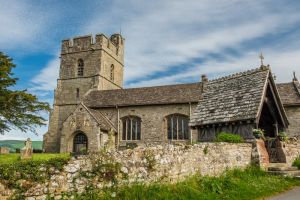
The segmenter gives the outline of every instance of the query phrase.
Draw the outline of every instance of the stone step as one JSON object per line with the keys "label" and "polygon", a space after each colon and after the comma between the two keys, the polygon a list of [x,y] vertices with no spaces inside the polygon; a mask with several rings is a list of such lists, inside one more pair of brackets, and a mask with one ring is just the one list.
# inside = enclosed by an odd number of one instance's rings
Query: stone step
{"label": "stone step", "polygon": [[295,170],[293,171],[268,171],[269,174],[275,175],[290,176],[300,178],[300,170]]}
{"label": "stone step", "polygon": [[269,163],[268,167],[287,167],[290,166],[286,163]]}
{"label": "stone step", "polygon": [[286,163],[270,163],[268,166],[268,171],[297,171],[298,169],[297,167],[291,166]]}
{"label": "stone step", "polygon": [[291,166],[287,166],[285,167],[268,167],[268,171],[296,171],[299,169],[296,167]]}

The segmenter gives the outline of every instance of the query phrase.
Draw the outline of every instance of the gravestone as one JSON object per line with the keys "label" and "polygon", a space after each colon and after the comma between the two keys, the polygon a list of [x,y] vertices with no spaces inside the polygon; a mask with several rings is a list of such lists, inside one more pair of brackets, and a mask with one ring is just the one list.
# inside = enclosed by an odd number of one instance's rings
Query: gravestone
{"label": "gravestone", "polygon": [[5,147],[0,147],[0,154],[9,154],[9,148]]}
{"label": "gravestone", "polygon": [[21,150],[21,159],[30,159],[32,158],[33,150],[32,146],[32,142],[30,138],[29,138],[25,141],[25,145]]}

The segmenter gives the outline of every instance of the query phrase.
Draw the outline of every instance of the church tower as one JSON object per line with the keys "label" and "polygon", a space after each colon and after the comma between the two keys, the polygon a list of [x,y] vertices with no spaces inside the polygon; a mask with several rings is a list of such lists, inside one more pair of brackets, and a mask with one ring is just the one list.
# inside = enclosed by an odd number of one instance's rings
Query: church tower
{"label": "church tower", "polygon": [[124,57],[124,38],[119,34],[114,34],[109,38],[102,34],[98,34],[94,39],[91,35],[86,36],[82,36],[62,41],[61,54],[61,59],[59,77],[57,81],[57,87],[54,92],[54,101],[53,110],[50,115],[49,127],[48,131],[44,136],[44,150],[47,152],[59,152],[60,140],[60,133],[62,124],[67,117],[73,112],[77,105],[81,102],[81,98],[91,89],[103,90],[122,89],[123,85]]}

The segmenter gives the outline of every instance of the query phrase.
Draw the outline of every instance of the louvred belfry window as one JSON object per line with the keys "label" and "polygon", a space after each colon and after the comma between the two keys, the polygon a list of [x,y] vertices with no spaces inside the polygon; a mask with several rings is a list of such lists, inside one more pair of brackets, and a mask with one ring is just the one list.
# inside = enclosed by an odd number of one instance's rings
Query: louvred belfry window
{"label": "louvred belfry window", "polygon": [[110,72],[110,80],[113,81],[114,81],[114,65],[111,65]]}
{"label": "louvred belfry window", "polygon": [[84,74],[84,61],[81,59],[79,59],[78,62],[78,69],[77,73],[78,71],[77,75],[79,76],[83,76]]}

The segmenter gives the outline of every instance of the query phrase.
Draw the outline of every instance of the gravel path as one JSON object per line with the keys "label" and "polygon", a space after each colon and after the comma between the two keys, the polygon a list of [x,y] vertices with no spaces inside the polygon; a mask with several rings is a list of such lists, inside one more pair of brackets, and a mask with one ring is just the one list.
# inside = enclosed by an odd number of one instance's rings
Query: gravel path
{"label": "gravel path", "polygon": [[266,199],[269,200],[300,200],[300,187],[297,187],[293,189],[286,192],[273,197]]}

